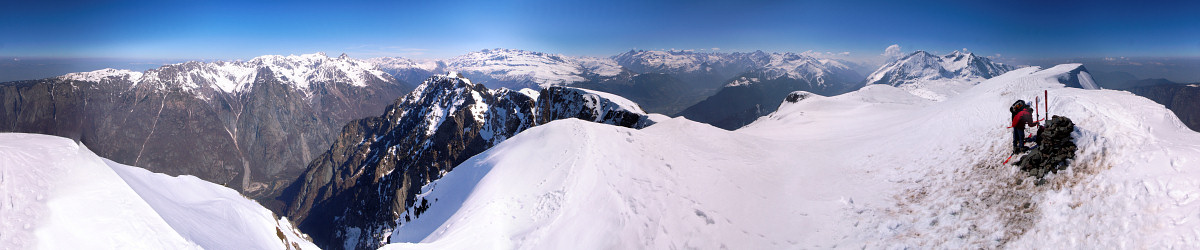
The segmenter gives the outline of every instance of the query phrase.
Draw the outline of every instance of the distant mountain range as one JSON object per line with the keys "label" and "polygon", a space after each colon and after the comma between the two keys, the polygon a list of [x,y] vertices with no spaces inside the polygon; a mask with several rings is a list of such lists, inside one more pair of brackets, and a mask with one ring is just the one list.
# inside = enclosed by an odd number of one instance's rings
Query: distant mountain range
{"label": "distant mountain range", "polygon": [[746,54],[733,54],[745,57],[740,60],[753,66],[748,70],[727,81],[717,93],[677,114],[692,120],[705,123],[728,130],[736,129],[752,122],[759,117],[774,111],[787,94],[793,91],[807,91],[824,95],[837,95],[858,89],[861,76],[841,62],[829,59],[820,59],[793,53],[768,53],[757,52]]}
{"label": "distant mountain range", "polygon": [[142,72],[108,69],[70,74],[46,79],[0,83],[0,131],[37,133],[64,136],[85,143],[100,156],[122,163],[173,175],[189,174],[236,189],[253,198],[272,197],[303,171],[308,162],[325,150],[346,122],[377,113],[399,96],[411,90],[412,85],[395,79],[372,64],[344,56],[332,58],[319,53],[296,56],[261,56],[248,61],[190,62],[168,65]]}
{"label": "distant mountain range", "polygon": [[[810,90],[825,94],[839,94],[853,89],[862,77],[842,61],[816,58],[796,53],[769,53],[758,51],[747,53],[707,53],[687,51],[658,51],[632,50],[608,58],[574,57],[510,49],[488,49],[445,60],[416,60],[401,58],[375,58],[367,60],[379,64],[380,68],[402,79],[416,79],[447,71],[457,71],[479,83],[492,87],[521,88],[542,88],[552,86],[568,86],[605,91],[626,97],[642,105],[648,112],[686,115],[693,119],[708,123],[718,123],[729,117],[741,117],[737,123],[752,121],[759,113],[774,110],[782,96],[762,93],[781,91],[785,94],[793,90]],[[736,90],[703,104],[697,104],[735,82],[748,83],[752,81],[767,81],[766,87],[753,86],[754,94],[744,97]],[[760,110],[754,108],[765,103],[771,103]],[[751,116],[745,116],[746,110],[751,110]],[[723,103],[736,99],[736,103]],[[690,108],[687,113],[679,113]],[[708,106],[721,106],[714,109]]]}

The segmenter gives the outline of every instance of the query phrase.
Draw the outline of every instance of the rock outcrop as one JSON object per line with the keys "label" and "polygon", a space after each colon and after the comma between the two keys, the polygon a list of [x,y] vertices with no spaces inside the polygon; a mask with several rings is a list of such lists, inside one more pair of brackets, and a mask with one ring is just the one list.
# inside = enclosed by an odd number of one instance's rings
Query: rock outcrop
{"label": "rock outcrop", "polygon": [[653,123],[632,101],[611,94],[574,88],[550,87],[538,92],[528,90],[488,89],[457,74],[432,76],[410,94],[396,100],[381,116],[355,120],[346,125],[329,150],[312,161],[301,177],[285,190],[280,200],[288,203],[286,214],[321,247],[329,249],[374,249],[384,242],[406,209],[417,204],[414,198],[424,185],[439,178],[467,159],[533,126],[558,119],[575,118],[630,127],[642,127]]}
{"label": "rock outcrop", "polygon": [[1075,131],[1074,123],[1068,118],[1059,116],[1052,116],[1052,118],[1046,122],[1046,127],[1038,132],[1038,143],[1037,147],[1014,163],[1024,171],[1033,176],[1040,178],[1050,173],[1055,173],[1068,165],[1068,161],[1075,158],[1075,152],[1077,148],[1074,142],[1072,135]]}

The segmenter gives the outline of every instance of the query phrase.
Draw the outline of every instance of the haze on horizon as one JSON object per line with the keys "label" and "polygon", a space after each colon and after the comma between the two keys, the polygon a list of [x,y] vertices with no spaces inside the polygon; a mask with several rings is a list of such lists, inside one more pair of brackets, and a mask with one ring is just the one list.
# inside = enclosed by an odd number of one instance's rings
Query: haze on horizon
{"label": "haze on horizon", "polygon": [[357,58],[392,56],[411,58],[447,58],[486,48],[511,48],[577,56],[609,56],[633,49],[659,50],[804,52],[811,51],[853,61],[875,62],[889,45],[899,44],[905,53],[920,49],[941,54],[963,49],[1008,63],[1037,65],[1037,61],[1064,61],[1073,58],[1180,58],[1200,60],[1200,14],[1200,1],[1133,2],[1115,1],[1000,1],[931,1],[909,2],[883,1],[676,1],[597,1],[581,2],[532,0],[499,3],[490,1],[354,1],[350,2],[202,1],[162,1],[103,3],[84,1],[67,3],[36,1],[14,2],[0,12],[0,74],[4,80],[20,79],[17,74],[82,71],[109,67],[139,70],[187,60],[243,60],[270,54],[345,53]]}

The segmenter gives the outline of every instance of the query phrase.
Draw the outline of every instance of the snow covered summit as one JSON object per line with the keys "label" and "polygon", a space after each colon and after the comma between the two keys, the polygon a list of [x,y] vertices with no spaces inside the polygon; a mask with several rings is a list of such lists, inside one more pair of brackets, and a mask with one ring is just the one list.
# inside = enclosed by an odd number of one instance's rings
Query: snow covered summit
{"label": "snow covered summit", "polygon": [[[1015,70],[948,95],[937,102],[889,85],[869,85],[857,91],[830,97],[802,93],[777,111],[741,129],[730,132],[677,117],[640,130],[563,119],[535,127],[465,161],[442,178],[423,187],[418,199],[430,201],[422,215],[395,228],[388,249],[486,248],[723,248],[746,249],[810,248],[1102,248],[1116,246],[1155,248],[1200,248],[1200,213],[1200,169],[1188,168],[1200,159],[1200,134],[1189,130],[1164,107],[1126,92],[1069,88],[1061,81],[1079,65],[1062,65],[1046,69],[1032,67]],[[1076,122],[1077,157],[1067,169],[1040,180],[1001,162],[1010,153],[1007,106],[1014,100],[1040,95],[1048,89],[1050,114],[1069,117]]]}
{"label": "snow covered summit", "polygon": [[972,53],[956,51],[944,56],[937,56],[924,51],[917,51],[895,61],[890,62],[882,66],[867,77],[867,84],[885,84],[895,86],[933,80],[950,79],[968,79],[973,78],[986,79],[998,76],[1015,68],[1011,66],[994,62],[987,58],[977,56]]}

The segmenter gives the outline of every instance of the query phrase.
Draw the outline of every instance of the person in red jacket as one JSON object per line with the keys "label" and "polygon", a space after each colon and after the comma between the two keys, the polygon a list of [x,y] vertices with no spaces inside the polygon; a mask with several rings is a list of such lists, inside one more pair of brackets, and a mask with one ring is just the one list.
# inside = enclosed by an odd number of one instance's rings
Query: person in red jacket
{"label": "person in red jacket", "polygon": [[1014,154],[1020,153],[1028,149],[1022,144],[1026,141],[1024,137],[1025,133],[1024,131],[1027,126],[1032,127],[1037,125],[1032,118],[1032,109],[1022,100],[1017,100],[1010,108],[1010,113],[1012,113],[1013,142]]}

